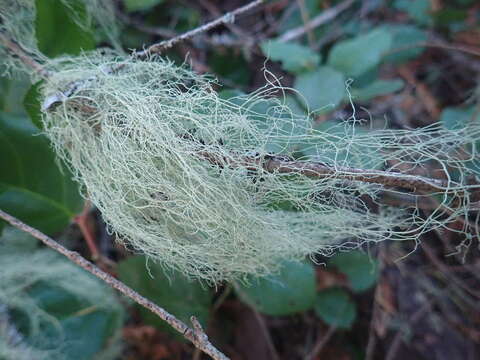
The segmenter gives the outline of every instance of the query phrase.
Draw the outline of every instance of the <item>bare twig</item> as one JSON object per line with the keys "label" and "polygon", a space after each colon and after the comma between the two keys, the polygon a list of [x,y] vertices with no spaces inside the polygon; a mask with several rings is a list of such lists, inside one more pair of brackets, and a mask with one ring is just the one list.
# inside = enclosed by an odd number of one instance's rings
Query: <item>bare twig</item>
{"label": "bare twig", "polygon": [[264,337],[265,340],[270,353],[273,360],[279,360],[280,358],[276,349],[274,345],[269,331],[264,319],[260,313],[255,309],[251,306],[251,311],[252,311]]}
{"label": "bare twig", "polygon": [[378,184],[388,187],[398,187],[413,191],[430,192],[445,192],[449,187],[446,181],[419,176],[378,170],[369,170],[336,166],[330,166],[320,162],[316,162],[298,161],[288,157],[271,155],[262,157],[249,157],[227,158],[219,156],[209,152],[198,152],[198,156],[203,158],[214,164],[221,166],[227,165],[233,167],[239,167],[241,166],[255,170],[261,167],[266,171],[271,173],[296,174],[317,178],[332,178]]}
{"label": "bare twig", "polygon": [[384,252],[385,252],[383,243],[379,243],[378,264],[378,277],[373,298],[373,302],[372,307],[373,307],[371,319],[370,318],[369,332],[367,346],[365,352],[365,360],[372,360],[374,357],[375,348],[377,343],[377,338],[376,334],[375,323],[379,317],[381,312],[380,305],[380,300],[382,296],[382,289],[381,285],[385,264],[384,258],[385,256]]}
{"label": "bare twig", "polygon": [[256,0],[252,2],[231,12],[227,13],[219,18],[204,25],[173,38],[168,40],[165,40],[150,46],[146,49],[142,51],[135,52],[131,55],[137,58],[146,58],[150,55],[158,53],[162,51],[171,47],[177,43],[183,41],[192,37],[196,35],[207,31],[215,27],[225,24],[232,23],[235,19],[235,17],[250,10],[259,5],[263,3],[264,0]]}
{"label": "bare twig", "polygon": [[419,42],[407,45],[392,49],[385,53],[385,55],[389,55],[411,49],[424,47],[437,48],[454,51],[460,52],[475,56],[480,57],[480,50],[472,46],[465,45],[461,44],[450,44],[446,42],[442,42],[433,40],[435,42]]}
{"label": "bare twig", "polygon": [[6,221],[13,226],[31,235],[41,241],[47,246],[55,250],[65,256],[73,262],[119,291],[123,294],[154,313],[170,325],[198,348],[216,360],[229,360],[226,356],[212,345],[209,341],[207,336],[194,316],[191,317],[193,328],[191,328],[164,309],[153,303],[123,283],[99,268],[81,256],[77,252],[71,251],[61,245],[51,238],[36,229],[31,227],[5,212],[0,209],[0,218]]}
{"label": "bare twig", "polygon": [[[404,341],[404,332],[401,330],[399,330],[392,341],[389,349],[385,357],[386,360],[394,360],[396,355]],[[428,301],[424,304],[415,312],[412,315],[408,320],[408,322],[411,327],[424,317],[424,315],[430,310],[433,305],[433,301]]]}
{"label": "bare twig", "polygon": [[5,47],[11,54],[33,70],[39,75],[43,78],[47,78],[50,74],[38,61],[34,59],[32,55],[30,54],[24,49],[14,40],[10,39],[3,31],[0,31],[0,42],[4,44]]}
{"label": "bare twig", "polygon": [[[306,26],[310,20],[310,16],[309,15],[308,10],[306,7],[305,0],[297,0],[301,15],[304,26]],[[311,26],[307,32],[307,36],[310,47],[314,48],[313,47],[315,42],[315,36],[313,32],[313,27],[312,29]]]}
{"label": "bare twig", "polygon": [[331,326],[322,337],[319,337],[312,350],[305,358],[305,360],[312,360],[316,359],[324,347],[328,342],[335,332],[336,331],[336,327],[335,326]]}
{"label": "bare twig", "polygon": [[303,25],[288,31],[278,38],[279,41],[286,42],[300,37],[318,27],[327,23],[332,20],[342,12],[351,6],[354,2],[354,0],[346,0],[336,6],[324,11],[314,18],[307,23]]}
{"label": "bare twig", "polygon": [[75,216],[74,221],[79,228],[86,242],[91,254],[93,260],[95,261],[100,257],[100,253],[96,245],[93,233],[91,228],[89,225],[89,213],[91,206],[90,201],[86,200],[84,204],[84,208],[79,215]]}

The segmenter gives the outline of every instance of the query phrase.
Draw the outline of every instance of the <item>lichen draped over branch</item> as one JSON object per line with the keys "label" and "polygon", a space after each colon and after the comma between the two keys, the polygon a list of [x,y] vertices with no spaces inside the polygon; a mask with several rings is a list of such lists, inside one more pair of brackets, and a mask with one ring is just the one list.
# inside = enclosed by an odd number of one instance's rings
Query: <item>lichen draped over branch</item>
{"label": "lichen draped over branch", "polygon": [[[43,96],[48,97],[79,81],[82,85],[60,103],[50,107],[43,118],[45,131],[60,157],[68,163],[87,196],[98,206],[111,229],[123,243],[168,267],[177,269],[193,277],[213,282],[242,278],[247,274],[264,275],[276,270],[281,259],[300,259],[309,254],[330,254],[335,250],[355,247],[363,243],[387,240],[417,240],[421,234],[434,228],[443,228],[459,216],[468,217],[471,205],[469,175],[480,175],[471,165],[477,158],[475,143],[480,137],[479,124],[457,131],[449,131],[436,126],[418,130],[376,130],[361,132],[354,117],[328,133],[315,130],[309,117],[293,113],[280,97],[272,97],[288,90],[271,84],[248,96],[223,101],[213,88],[214,81],[160,57],[142,61],[111,54],[93,52],[80,57],[59,59],[49,65],[58,70],[44,83]],[[360,181],[351,169],[386,169],[385,175],[394,177],[400,171],[427,172],[433,168],[443,180],[433,193],[413,193],[414,207],[400,210],[381,204],[386,195],[400,193],[398,188]],[[334,171],[320,176],[264,166],[273,156],[276,161],[284,157],[286,166],[307,160],[326,165]],[[438,202],[434,211],[427,217],[421,217],[421,202],[434,195]],[[301,148],[304,156],[291,162]]]}

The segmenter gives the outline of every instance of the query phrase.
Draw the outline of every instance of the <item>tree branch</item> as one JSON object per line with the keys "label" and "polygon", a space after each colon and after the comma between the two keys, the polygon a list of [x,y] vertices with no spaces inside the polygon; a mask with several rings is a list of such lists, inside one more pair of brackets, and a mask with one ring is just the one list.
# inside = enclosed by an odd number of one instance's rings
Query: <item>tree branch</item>
{"label": "tree branch", "polygon": [[199,151],[198,156],[218,166],[244,167],[254,170],[261,168],[270,173],[297,174],[320,179],[325,178],[333,178],[377,184],[392,188],[397,187],[413,191],[430,192],[445,192],[449,187],[448,182],[442,180],[413,175],[377,170],[369,170],[336,166],[332,166],[319,162],[298,161],[288,156],[279,156],[273,155],[263,156],[247,156],[235,158],[228,158],[219,156],[210,152]]}
{"label": "tree branch", "polygon": [[229,360],[226,356],[212,345],[209,341],[207,336],[199,324],[195,317],[191,318],[193,329],[159,306],[150,301],[126,285],[109,274],[103,271],[92,263],[82,257],[79,253],[69,250],[38,230],[29,226],[18,219],[1,210],[0,211],[0,218],[4,220],[13,226],[31,235],[42,242],[47,246],[55,250],[65,256],[76,264],[119,291],[123,294],[154,313],[170,325],[198,348],[216,360]]}
{"label": "tree branch", "polygon": [[308,22],[303,25],[288,31],[277,39],[282,42],[286,42],[300,37],[318,27],[327,23],[332,20],[342,12],[351,6],[354,2],[354,0],[347,0],[333,7],[322,12],[317,16],[312,19]]}
{"label": "tree branch", "polygon": [[215,27],[225,24],[232,23],[235,19],[235,17],[250,10],[259,5],[263,3],[264,0],[256,0],[252,2],[231,12],[227,13],[220,17],[204,25],[180,35],[168,40],[165,40],[150,46],[145,50],[133,53],[132,56],[140,59],[146,58],[150,55],[160,52],[171,47],[175,44],[190,38],[196,35],[207,31]]}

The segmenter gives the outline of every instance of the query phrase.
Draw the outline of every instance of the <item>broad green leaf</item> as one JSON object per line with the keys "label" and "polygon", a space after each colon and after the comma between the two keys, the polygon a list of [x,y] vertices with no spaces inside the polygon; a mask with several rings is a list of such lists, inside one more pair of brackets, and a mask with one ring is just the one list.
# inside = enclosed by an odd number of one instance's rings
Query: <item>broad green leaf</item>
{"label": "broad green leaf", "polygon": [[318,293],[315,302],[314,308],[316,315],[320,317],[328,325],[347,329],[351,327],[356,318],[356,308],[355,304],[348,293],[344,290],[339,288],[329,288]]}
{"label": "broad green leaf", "polygon": [[310,263],[290,262],[285,262],[279,274],[273,275],[263,278],[253,278],[249,280],[250,284],[246,285],[240,284],[236,286],[236,291],[242,301],[250,305],[258,311],[265,314],[277,316],[284,315],[288,315],[307,310],[312,307],[315,297],[315,276],[313,267]]}
{"label": "broad green leaf", "polygon": [[72,181],[67,170],[61,171],[55,161],[55,156],[46,138],[41,135],[39,129],[34,126],[28,118],[4,113],[0,113],[0,209],[10,213],[30,225],[50,234],[60,231],[68,224],[73,216],[81,210],[82,200],[79,194],[77,185]]}
{"label": "broad green leaf", "polygon": [[127,10],[127,11],[131,12],[136,11],[147,10],[157,5],[161,4],[164,0],[123,0],[125,6]]}
{"label": "broad green leaf", "polygon": [[[181,320],[190,325],[190,316],[195,315],[202,325],[206,326],[209,315],[209,311],[212,298],[211,292],[197,281],[191,281],[178,272],[170,272],[166,273],[160,265],[152,263],[148,263],[148,269],[145,257],[141,256],[135,256],[127,259],[119,263],[118,268],[119,279],[153,302],[170,312]],[[170,326],[150,311],[142,307],[138,308],[145,323],[152,325],[164,330],[174,333]]]}
{"label": "broad green leaf", "polygon": [[275,40],[269,40],[261,43],[261,48],[265,56],[274,61],[280,61],[284,70],[295,73],[299,73],[306,70],[314,70],[319,65],[321,58],[319,54],[307,47],[296,43],[287,43]]}
{"label": "broad green leaf", "polygon": [[421,54],[425,49],[425,47],[419,45],[427,41],[428,37],[426,32],[413,25],[388,25],[387,28],[393,35],[392,47],[388,52],[386,56],[384,56],[383,61],[397,64],[402,63],[415,58]]}
{"label": "broad green leaf", "polygon": [[[48,314],[56,319],[61,327],[63,340],[68,345],[63,349],[66,357],[78,360],[93,360],[96,354],[100,352],[108,343],[109,339],[113,336],[122,321],[123,315],[120,307],[102,308],[97,308],[95,304],[85,303],[74,295],[61,288],[49,283],[41,282],[36,282],[28,291],[28,295],[35,301],[37,306]],[[50,347],[58,346],[58,330],[53,325],[42,329],[45,341],[42,345],[46,347],[51,342]]]}
{"label": "broad green leaf", "polygon": [[345,78],[341,73],[330,67],[324,66],[315,71],[301,74],[296,79],[294,87],[302,94],[310,108],[316,110],[324,109],[329,110],[339,105],[346,95],[345,86]]}
{"label": "broad green leaf", "polygon": [[359,102],[364,102],[376,97],[385,95],[401,90],[404,86],[404,81],[400,79],[388,80],[384,80],[380,79],[375,81],[369,85],[365,87],[359,88],[352,88],[351,93],[354,97],[354,101]]}
{"label": "broad green leaf", "polygon": [[352,39],[339,42],[335,44],[329,54],[328,61],[328,65],[343,73],[346,76],[356,77],[361,75],[379,64],[384,54],[390,49],[392,41],[392,35],[384,28],[378,28],[367,33],[356,37]]}
{"label": "broad green leaf", "polygon": [[466,127],[470,122],[475,121],[480,122],[480,113],[476,107],[472,106],[473,107],[448,107],[443,110],[440,117],[440,121],[446,129],[453,130]]}
{"label": "broad green leaf", "polygon": [[329,264],[334,265],[340,271],[346,275],[349,281],[349,285],[353,291],[362,291],[366,290],[375,284],[378,274],[378,266],[376,261],[371,259],[367,254],[359,251],[351,251],[344,253],[339,253],[329,260]]}
{"label": "broad green leaf", "polygon": [[[36,18],[35,27],[38,44],[40,51],[50,57],[55,57],[59,55],[66,54],[76,55],[84,51],[95,48],[95,43],[92,33],[87,31],[81,27],[73,20],[73,16],[80,18],[86,16],[84,5],[79,1],[70,2],[72,9],[67,8],[61,0],[35,0],[36,8]],[[75,12],[74,16],[71,12]]]}
{"label": "broad green leaf", "polygon": [[41,82],[37,82],[37,83],[31,86],[24,98],[24,107],[30,117],[30,119],[37,128],[42,129],[43,126],[41,120],[41,108],[39,88],[40,88]]}

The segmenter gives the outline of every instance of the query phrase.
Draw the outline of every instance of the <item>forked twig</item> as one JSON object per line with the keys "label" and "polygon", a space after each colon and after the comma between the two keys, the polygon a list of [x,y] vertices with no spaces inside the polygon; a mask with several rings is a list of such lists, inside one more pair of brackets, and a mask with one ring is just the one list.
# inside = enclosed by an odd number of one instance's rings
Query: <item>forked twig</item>
{"label": "forked twig", "polygon": [[158,43],[152,45],[143,51],[135,52],[131,55],[134,57],[143,59],[153,54],[159,53],[163,50],[167,49],[171,47],[177,43],[193,37],[198,34],[205,32],[215,27],[225,24],[232,23],[235,19],[235,17],[250,10],[264,2],[264,0],[256,0],[252,2],[231,12],[229,12],[218,18],[210,22],[171,39],[162,41]]}
{"label": "forked twig", "polygon": [[216,360],[226,360],[230,359],[213,346],[208,339],[208,337],[199,324],[195,317],[191,318],[193,329],[161,307],[152,302],[109,274],[103,271],[92,263],[82,257],[79,253],[69,250],[38,230],[29,226],[18,219],[5,212],[0,209],[0,217],[11,225],[31,235],[42,242],[47,246],[55,250],[63,255],[76,264],[119,291],[140,305],[150,310],[170,325],[198,348]]}
{"label": "forked twig", "polygon": [[322,25],[327,23],[332,20],[342,12],[351,6],[354,2],[354,0],[345,0],[345,1],[335,6],[322,12],[317,16],[313,18],[308,22],[303,25],[288,31],[278,38],[279,41],[286,42],[298,38],[316,28]]}

